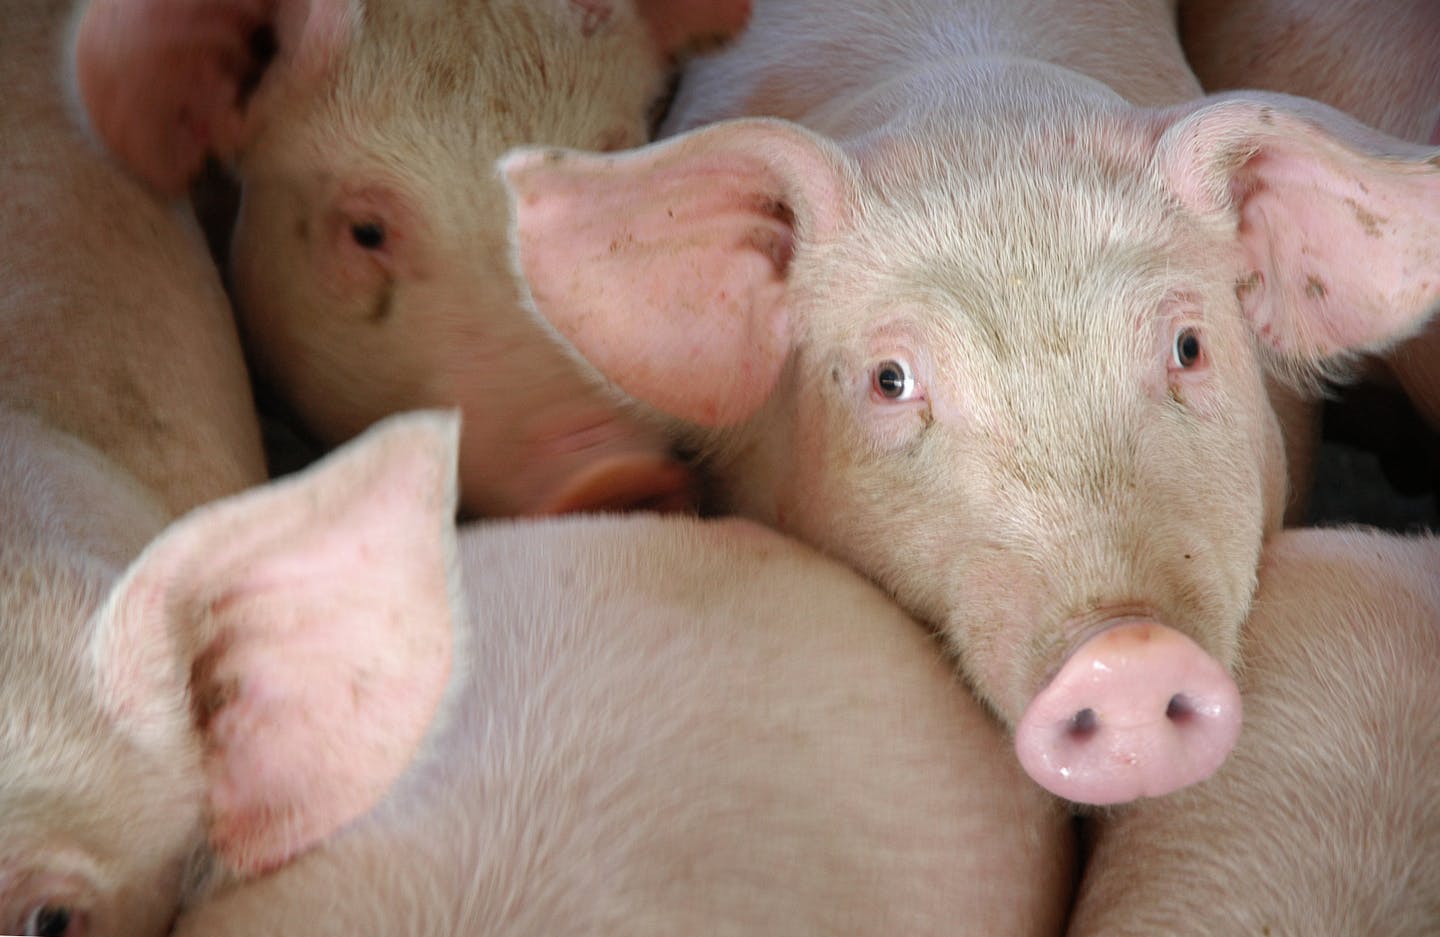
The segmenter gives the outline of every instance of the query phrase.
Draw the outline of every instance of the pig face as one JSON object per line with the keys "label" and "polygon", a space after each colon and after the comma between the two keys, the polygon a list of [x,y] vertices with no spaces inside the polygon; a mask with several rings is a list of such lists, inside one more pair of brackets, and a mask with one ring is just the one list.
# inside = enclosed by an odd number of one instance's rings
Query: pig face
{"label": "pig face", "polygon": [[7,519],[0,565],[0,932],[45,937],[156,937],[169,931],[193,858],[210,849],[232,870],[250,874],[279,864],[369,808],[417,750],[446,684],[452,623],[447,582],[453,497],[454,426],[419,417],[380,429],[304,477],[205,507],[162,531],[164,512],[103,458],[27,419],[0,414],[0,505]]}
{"label": "pig face", "polygon": [[[1345,141],[1358,130],[1329,111],[1290,116],[1279,102],[1234,101],[1176,111],[1138,112],[1040,70],[1016,77],[1016,68],[977,76],[898,116],[845,149],[778,121],[723,123],[624,158],[522,153],[503,164],[515,192],[519,257],[538,311],[621,388],[688,422],[731,507],[794,532],[863,569],[946,635],[973,687],[1016,732],[1019,753],[1042,783],[1072,799],[1108,803],[1203,778],[1224,758],[1239,728],[1239,701],[1229,677],[1264,535],[1278,526],[1285,493],[1279,431],[1263,392],[1266,370],[1292,377],[1349,348],[1390,340],[1422,320],[1440,289],[1435,252],[1440,176],[1433,165],[1375,161]],[[1077,670],[1127,668],[1093,654],[1101,636],[1128,662],[1153,654],[1169,677],[1141,685],[1148,709],[1072,686]],[[1114,728],[1117,739],[1088,747],[1100,762],[1189,763],[1179,777],[1065,761]],[[988,83],[1023,79],[1041,105],[1019,116],[1007,92]],[[1325,192],[1311,201],[1294,178]]]}
{"label": "pig face", "polygon": [[158,504],[124,518],[90,511],[73,535],[87,550],[59,550],[53,543],[66,532],[56,510],[74,484],[101,491],[113,486],[114,470],[82,446],[62,445],[47,453],[18,445],[30,427],[7,419],[0,425],[4,467],[0,474],[0,505],[7,520],[0,552],[0,618],[5,633],[0,649],[0,817],[4,832],[0,853],[0,932],[11,934],[163,933],[173,912],[188,851],[193,848],[201,811],[198,752],[179,744],[146,750],[119,733],[95,701],[96,672],[85,649],[87,626],[125,562],[162,523]]}
{"label": "pig face", "polygon": [[[197,71],[230,68],[233,99],[190,93],[204,138],[193,147],[233,154],[244,189],[231,260],[237,306],[252,359],[308,426],[328,443],[343,441],[386,413],[422,405],[459,404],[468,416],[461,457],[464,506],[475,513],[531,513],[587,507],[684,501],[687,479],[660,432],[622,411],[614,395],[591,380],[524,315],[506,256],[506,199],[491,167],[506,148],[531,141],[607,150],[643,143],[652,106],[661,93],[667,56],[696,37],[733,30],[744,20],[744,4],[643,4],[589,0],[502,0],[480,3],[359,3],[354,0],[290,0],[268,13],[256,4],[216,4],[212,13],[168,11],[194,29],[151,38],[130,58],[105,51],[111,19],[136,32],[159,29],[140,17],[164,0],[96,0],[80,34],[81,89],[103,133],[115,120],[159,105],[104,99],[98,77],[131,76],[171,57],[192,56]],[[109,131],[110,144],[158,185],[191,172],[127,150],[123,129]],[[142,121],[163,137],[169,126],[156,117]]]}

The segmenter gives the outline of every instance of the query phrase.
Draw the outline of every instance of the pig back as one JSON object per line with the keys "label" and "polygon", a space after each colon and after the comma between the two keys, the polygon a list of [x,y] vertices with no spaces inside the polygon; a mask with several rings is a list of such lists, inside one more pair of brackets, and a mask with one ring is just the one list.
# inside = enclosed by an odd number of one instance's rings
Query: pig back
{"label": "pig back", "polygon": [[80,437],[131,472],[175,514],[264,479],[257,423],[234,324],[217,275],[187,208],[162,203],[109,161],[81,130],[65,88],[65,44],[72,4],[50,0],[0,0],[0,148],[0,402]]}
{"label": "pig back", "polygon": [[545,935],[562,934],[1057,934],[1069,892],[1070,828],[1058,804],[1023,777],[1002,736],[953,677],[931,639],[866,582],[804,548],[750,524],[636,517],[473,527],[461,544],[473,632],[455,708],[431,740],[427,755],[371,818],[275,875],[221,893],[180,924],[179,934],[259,934],[303,919],[309,933]]}
{"label": "pig back", "polygon": [[1075,935],[1206,935],[1229,933],[1419,937],[1440,932],[1440,704],[1433,690],[1440,682],[1440,542],[1359,531],[1286,531],[1266,549],[1256,604],[1245,634],[1245,729],[1228,763],[1206,784],[1102,818],[1071,928]]}

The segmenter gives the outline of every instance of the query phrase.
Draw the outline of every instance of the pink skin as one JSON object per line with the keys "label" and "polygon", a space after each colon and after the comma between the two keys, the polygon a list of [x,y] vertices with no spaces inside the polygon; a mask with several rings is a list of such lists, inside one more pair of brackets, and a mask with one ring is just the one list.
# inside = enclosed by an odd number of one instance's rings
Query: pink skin
{"label": "pink skin", "polygon": [[1035,696],[1016,728],[1016,754],[1029,775],[1050,791],[1077,802],[1104,805],[1164,794],[1209,777],[1225,760],[1241,730],[1241,702],[1237,688],[1225,669],[1186,636],[1158,624],[1143,621],[1112,624],[1085,642],[1065,662],[1055,677]]}
{"label": "pink skin", "polygon": [[206,850],[232,873],[251,875],[276,868],[364,813],[413,758],[439,707],[450,670],[453,634],[448,578],[452,561],[456,421],[432,415],[395,418],[303,473],[202,507],[169,525],[154,503],[96,454],[0,409],[0,505],[8,522],[0,549],[0,618],[22,624],[0,647],[0,930],[23,934],[37,924],[86,937],[158,937],[169,932],[192,858]]}
{"label": "pink skin", "polygon": [[[244,190],[230,258],[237,309],[251,362],[313,435],[333,446],[387,414],[418,407],[459,406],[465,415],[461,460],[462,507],[468,515],[500,515],[633,507],[683,507],[691,502],[691,477],[670,452],[670,439],[581,372],[522,308],[506,255],[504,194],[489,168],[504,149],[531,141],[610,150],[641,143],[671,60],[686,47],[735,33],[748,16],[749,0],[499,0],[458,6],[350,0],[215,0],[91,0],[77,33],[78,88],[98,133],[129,168],[164,192],[182,190],[208,153],[233,161]],[[266,29],[279,49],[270,62],[253,59],[254,36]]]}
{"label": "pink skin", "polygon": [[425,750],[370,814],[271,875],[222,885],[186,908],[175,937],[241,937],[288,932],[300,920],[313,937],[555,937],[668,937],[697,934],[731,937],[1057,937],[1069,906],[1074,841],[1063,805],[1029,783],[1007,752],[1008,740],[973,698],[961,691],[930,636],[862,577],[800,544],[745,520],[632,515],[482,523],[459,530],[457,579],[465,599],[450,690]]}
{"label": "pink skin", "polygon": [[[790,0],[757,6],[751,30],[709,70],[698,62],[678,124],[760,110],[793,118],[724,121],[627,154],[521,151],[501,163],[515,197],[517,257],[537,312],[620,389],[671,417],[717,480],[721,507],[777,526],[866,572],[947,639],[973,689],[1014,729],[1040,695],[1061,720],[1090,705],[1070,689],[1044,688],[1108,610],[1123,609],[1194,643],[1159,641],[1149,657],[1157,678],[1135,684],[1150,701],[1191,692],[1226,698],[1264,538],[1278,530],[1287,499],[1282,438],[1265,384],[1284,380],[1303,390],[1347,355],[1387,347],[1424,324],[1440,295],[1440,164],[1434,154],[1374,132],[1317,103],[1271,95],[1219,96],[1141,107],[1094,80],[1135,74],[1135,46],[1096,45],[1084,34],[1107,21],[1047,18],[1044,35],[1030,36],[1034,17],[995,6],[904,0],[907,16],[861,2],[865,28]],[[1222,707],[1215,719],[1189,722],[1194,768],[1171,772],[1153,763],[1056,792],[1107,802],[1193,783],[1225,756],[1240,714]],[[786,85],[819,95],[831,79],[849,82],[834,102],[786,111]],[[1167,3],[1151,8],[1157,45],[1182,69]],[[1172,723],[1157,717],[1125,756],[1173,744]],[[1089,76],[1013,54],[1028,41],[1060,62],[1084,60]],[[825,70],[839,42],[856,68]],[[1133,3],[1105,8],[1133,28]],[[1082,659],[1110,653],[1103,640],[1079,652]],[[912,49],[902,63],[885,58],[895,48]]]}

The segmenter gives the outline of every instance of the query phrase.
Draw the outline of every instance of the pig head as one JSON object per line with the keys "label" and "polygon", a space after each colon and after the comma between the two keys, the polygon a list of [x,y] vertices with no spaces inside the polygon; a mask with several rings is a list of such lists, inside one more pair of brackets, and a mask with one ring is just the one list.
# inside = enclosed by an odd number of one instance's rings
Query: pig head
{"label": "pig head", "polygon": [[1352,352],[1383,346],[1417,329],[1440,300],[1440,158],[1372,132],[1317,104],[1278,96],[1218,98],[1168,108],[1136,109],[1099,84],[1042,63],[974,59],[861,96],[846,113],[875,119],[875,128],[834,140],[777,119],[728,120],[622,156],[539,150],[509,155],[501,167],[514,193],[518,261],[540,316],[624,391],[677,419],[719,482],[723,507],[774,524],[854,564],[944,633],[972,687],[1017,734],[1017,751],[1037,781],[1071,799],[1102,804],[1167,791],[1210,774],[1239,732],[1239,700],[1230,677],[1262,542],[1279,524],[1286,491],[1280,434],[1264,390],[1268,375],[1308,388]]}
{"label": "pig head", "polygon": [[208,152],[232,159],[244,188],[232,249],[232,285],[252,360],[313,433],[332,444],[348,438],[383,415],[417,406],[460,405],[466,416],[461,462],[463,506],[472,513],[526,513],[687,501],[688,478],[658,430],[623,410],[613,393],[589,379],[524,316],[505,255],[506,199],[491,167],[505,148],[529,142],[612,150],[643,143],[669,60],[685,46],[739,30],[748,12],[748,1],[496,0],[486,2],[317,0],[186,2],[182,0],[93,0],[78,28],[79,89],[100,135],[129,166],[164,191],[183,188]]}
{"label": "pig head", "polygon": [[437,709],[450,666],[452,636],[449,579],[453,539],[455,424],[438,417],[415,417],[383,427],[304,475],[203,507],[166,528],[164,507],[101,454],[22,415],[0,410],[0,623],[0,927],[0,932],[48,937],[159,937],[169,931],[193,857],[210,848],[236,872],[252,873],[276,866],[366,810],[410,760]]}

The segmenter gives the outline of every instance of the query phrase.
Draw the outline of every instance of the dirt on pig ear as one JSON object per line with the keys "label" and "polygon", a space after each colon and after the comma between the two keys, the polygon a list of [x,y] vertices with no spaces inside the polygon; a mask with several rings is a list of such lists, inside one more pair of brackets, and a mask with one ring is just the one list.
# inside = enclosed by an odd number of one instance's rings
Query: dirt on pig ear
{"label": "dirt on pig ear", "polygon": [[1156,147],[1157,169],[1177,201],[1200,216],[1231,218],[1237,251],[1236,296],[1262,345],[1296,366],[1321,368],[1355,353],[1379,351],[1421,329],[1440,301],[1440,173],[1436,152],[1386,136],[1323,104],[1287,96],[1249,92],[1215,97],[1181,110]]}
{"label": "dirt on pig ear", "polygon": [[248,875],[272,869],[367,812],[411,762],[440,710],[454,654],[455,619],[461,613],[454,553],[458,420],[436,415],[411,415],[389,419],[306,472],[200,509],[172,525],[134,562],[98,614],[92,651],[102,708],[137,745],[162,757],[189,738],[203,756],[213,848],[230,869]]}

